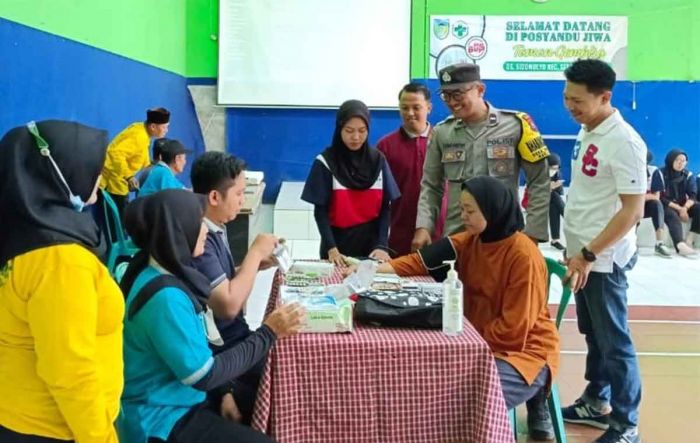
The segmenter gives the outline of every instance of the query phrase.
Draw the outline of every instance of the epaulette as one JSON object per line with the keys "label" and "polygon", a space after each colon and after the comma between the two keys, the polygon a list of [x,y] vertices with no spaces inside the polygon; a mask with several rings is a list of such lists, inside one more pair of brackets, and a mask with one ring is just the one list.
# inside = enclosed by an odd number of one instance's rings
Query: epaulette
{"label": "epaulette", "polygon": [[456,120],[456,116],[455,118],[454,115],[449,115],[449,116],[436,124],[435,127],[451,122],[452,122]]}

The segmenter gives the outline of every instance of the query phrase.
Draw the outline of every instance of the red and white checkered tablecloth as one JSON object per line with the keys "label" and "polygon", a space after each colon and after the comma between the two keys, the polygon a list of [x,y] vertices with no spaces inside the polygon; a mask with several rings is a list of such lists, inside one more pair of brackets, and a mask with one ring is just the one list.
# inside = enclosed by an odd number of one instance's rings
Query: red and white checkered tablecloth
{"label": "red and white checkered tablecloth", "polygon": [[[370,442],[378,443],[421,442],[467,442],[474,443],[513,442],[513,433],[505,407],[496,366],[488,345],[465,319],[463,335],[455,337],[446,336],[440,331],[369,327],[357,324],[352,334],[302,334],[279,341],[271,352],[261,381],[253,417],[253,427],[270,435],[279,443],[333,443]],[[268,313],[277,305],[282,277],[279,271],[275,277],[268,306]],[[325,283],[339,282],[340,276],[336,274]]]}

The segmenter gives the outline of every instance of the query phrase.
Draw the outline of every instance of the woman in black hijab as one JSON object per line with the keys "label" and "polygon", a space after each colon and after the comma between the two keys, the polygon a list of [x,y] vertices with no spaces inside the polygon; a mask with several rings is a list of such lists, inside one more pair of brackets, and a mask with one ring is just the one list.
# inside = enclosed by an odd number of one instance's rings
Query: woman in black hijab
{"label": "woman in black hijab", "polygon": [[508,410],[527,401],[528,423],[531,438],[538,440],[554,439],[553,429],[546,405],[546,394],[559,365],[559,340],[555,325],[550,318],[547,306],[546,269],[545,262],[536,244],[523,233],[523,218],[515,195],[500,180],[487,176],[481,176],[465,181],[462,186],[461,203],[461,215],[466,231],[440,240],[414,253],[379,265],[378,272],[396,273],[402,276],[430,274],[440,281],[445,277],[445,260],[456,260],[455,268],[463,284],[464,314],[471,324],[488,344],[496,360],[505,401]]}
{"label": "woman in black hijab", "polygon": [[126,315],[124,325],[125,388],[122,398],[122,410],[117,423],[120,440],[135,443],[161,441],[182,443],[199,442],[270,442],[269,437],[233,421],[231,393],[224,395],[221,404],[211,405],[206,402],[206,392],[225,385],[259,363],[276,340],[296,333],[301,326],[303,313],[297,305],[286,305],[271,313],[260,328],[234,347],[213,356],[207,342],[220,339],[212,315],[205,302],[210,289],[209,280],[193,266],[193,258],[202,254],[208,230],[203,223],[205,198],[184,190],[171,189],[137,199],[126,207],[125,228],[141,251],[131,261],[121,282],[126,298]]}
{"label": "woman in black hijab", "polygon": [[340,266],[346,266],[345,256],[370,257],[382,260],[388,259],[388,234],[390,214],[390,202],[399,197],[400,193],[382,153],[368,145],[370,115],[367,106],[359,100],[350,100],[343,103],[337,113],[332,145],[316,157],[306,182],[301,198],[315,206],[314,214],[321,237],[320,257]]}
{"label": "woman in black hijab", "polygon": [[[664,181],[664,190],[661,194],[660,198],[664,208],[664,220],[667,226],[674,245],[680,255],[690,258],[697,258],[698,254],[692,247],[693,237],[700,234],[700,205],[698,205],[698,188],[692,174],[686,169],[688,158],[686,153],[679,149],[671,149],[665,159],[665,165],[660,171]],[[682,222],[690,222],[690,231],[688,240],[684,242]]]}
{"label": "woman in black hijab", "polygon": [[560,229],[561,219],[564,214],[565,203],[563,198],[564,194],[563,181],[561,174],[561,160],[559,155],[555,153],[551,153],[547,159],[548,160],[550,180],[550,189],[549,220],[551,239],[550,244],[555,248],[561,251],[566,249],[560,241]]}
{"label": "woman in black hijab", "polygon": [[122,293],[94,252],[100,248],[98,230],[89,212],[83,210],[84,206],[95,202],[100,171],[104,163],[107,145],[107,132],[68,121],[43,121],[12,129],[0,140],[0,363],[0,438],[1,442],[117,441],[114,423],[119,411],[119,399],[123,384],[122,359],[122,321],[124,305]]}

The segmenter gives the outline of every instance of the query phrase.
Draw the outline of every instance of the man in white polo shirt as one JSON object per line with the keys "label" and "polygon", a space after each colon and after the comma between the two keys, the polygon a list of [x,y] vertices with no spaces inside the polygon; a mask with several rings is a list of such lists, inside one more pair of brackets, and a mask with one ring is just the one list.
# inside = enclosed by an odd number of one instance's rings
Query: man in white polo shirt
{"label": "man in white polo shirt", "polygon": [[577,60],[565,71],[566,83],[564,94],[565,106],[575,120],[582,125],[572,154],[572,180],[568,195],[564,230],[567,243],[567,275],[575,296],[579,331],[585,335],[588,348],[585,376],[588,384],[583,394],[571,406],[561,409],[565,421],[589,425],[608,430],[594,442],[605,443],[636,443],[640,441],[638,430],[638,410],[641,398],[641,384],[639,366],[628,325],[626,272],[633,267],[637,259],[634,226],[642,218],[646,188],[646,144],[610,103],[616,75],[610,66],[599,60]]}

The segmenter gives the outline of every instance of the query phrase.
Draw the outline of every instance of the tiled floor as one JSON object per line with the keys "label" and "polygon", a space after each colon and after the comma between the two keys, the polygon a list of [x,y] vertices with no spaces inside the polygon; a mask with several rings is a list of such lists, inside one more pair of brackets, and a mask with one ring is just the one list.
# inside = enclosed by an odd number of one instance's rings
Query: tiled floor
{"label": "tiled floor", "polygon": [[[669,259],[655,256],[652,250],[642,247],[639,252],[639,258],[636,265],[628,274],[630,288],[628,292],[628,304],[632,306],[671,306],[700,307],[700,259],[694,260],[678,256]],[[547,244],[540,247],[545,256],[560,259],[562,254]],[[553,285],[554,293],[559,294],[562,287]],[[557,298],[552,297],[549,303],[558,302]]]}
{"label": "tiled floor", "polygon": [[[640,430],[643,441],[649,443],[693,442],[700,441],[700,437],[694,434],[694,426],[700,419],[700,359],[696,357],[642,357],[640,359],[643,387],[643,399],[640,411]],[[576,398],[584,387],[583,374],[584,355],[563,355],[561,373],[558,380],[561,394],[562,404],[568,404]],[[603,431],[584,426],[566,424],[568,441],[572,443],[590,442]],[[518,413],[519,428],[518,442],[528,442],[525,426],[526,421],[524,408],[519,408]]]}
{"label": "tiled floor", "polygon": [[[644,443],[667,443],[700,441],[700,436],[695,435],[695,426],[700,420],[700,260],[690,260],[679,257],[666,259],[655,256],[648,250],[642,249],[637,266],[629,273],[630,325],[638,352],[643,382],[643,398],[640,414],[640,428]],[[575,319],[564,321],[561,328],[562,350],[562,363],[558,379],[562,404],[570,404],[584,388],[585,343],[576,328]],[[275,269],[259,273],[247,310],[247,317],[252,326],[257,327],[262,319]],[[567,425],[568,441],[573,443],[590,442],[602,432],[585,426]],[[527,442],[524,407],[519,412],[520,432],[518,442]],[[559,258],[561,253],[544,244],[542,251],[547,256]],[[552,291],[558,294],[561,289],[553,285]],[[680,318],[692,321],[671,321]],[[635,319],[652,318],[658,321]],[[554,296],[550,302],[559,302]]]}
{"label": "tiled floor", "polygon": [[[631,327],[638,353],[642,376],[643,398],[640,410],[640,431],[645,443],[667,443],[700,441],[700,437],[694,434],[694,426],[700,419],[700,323],[643,323],[631,322]],[[562,405],[570,404],[579,396],[585,386],[584,374],[585,356],[585,346],[572,321],[562,325],[562,346],[561,367],[558,379]],[[602,432],[596,429],[577,425],[566,425],[568,441],[573,443],[590,442]],[[519,425],[519,442],[527,442],[525,410],[522,406],[518,409]]]}

